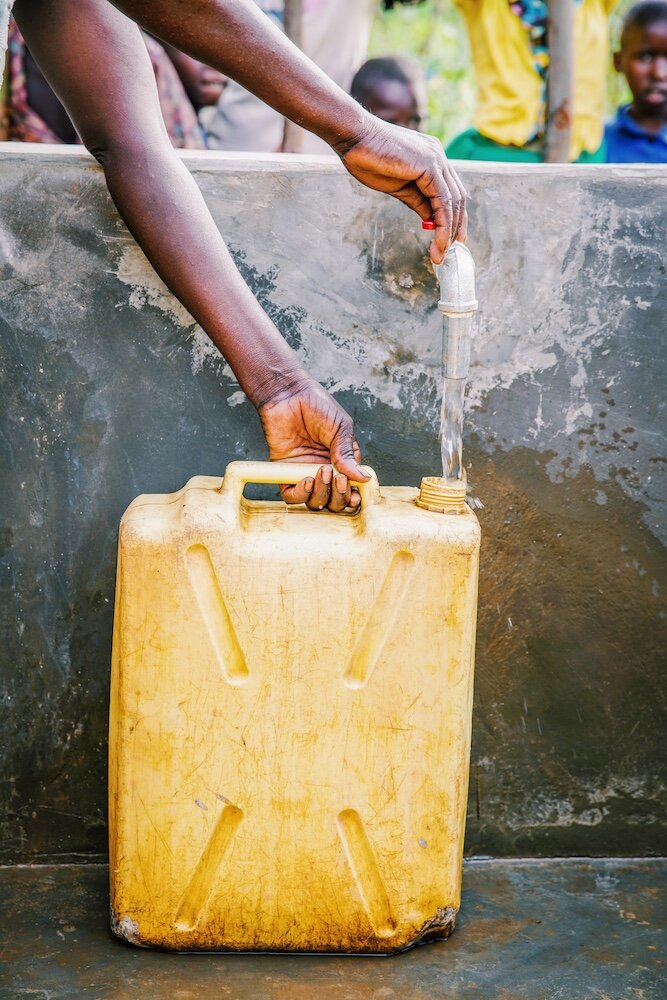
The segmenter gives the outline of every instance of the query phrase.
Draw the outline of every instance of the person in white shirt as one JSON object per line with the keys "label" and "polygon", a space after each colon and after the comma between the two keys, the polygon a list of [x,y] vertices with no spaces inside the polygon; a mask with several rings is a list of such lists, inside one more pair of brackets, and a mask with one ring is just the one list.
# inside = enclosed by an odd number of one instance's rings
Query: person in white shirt
{"label": "person in white shirt", "polygon": [[[348,92],[354,75],[366,58],[373,17],[378,7],[378,0],[303,0],[303,22],[301,46],[304,53],[344,90]],[[216,107],[209,109],[201,116],[209,148],[231,151],[274,152],[283,149],[286,119],[237,83],[230,80]],[[332,148],[311,133],[301,132],[298,144],[300,152],[332,154]],[[284,28],[284,0],[254,0],[273,22]]]}

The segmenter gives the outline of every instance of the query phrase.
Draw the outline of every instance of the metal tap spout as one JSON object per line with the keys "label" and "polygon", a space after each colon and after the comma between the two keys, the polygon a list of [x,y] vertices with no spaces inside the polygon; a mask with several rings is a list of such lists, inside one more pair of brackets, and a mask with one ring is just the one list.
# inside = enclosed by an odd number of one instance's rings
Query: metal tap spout
{"label": "metal tap spout", "polygon": [[438,307],[444,318],[443,364],[445,378],[467,379],[469,373],[472,326],[472,318],[478,307],[475,291],[475,266],[471,253],[465,245],[459,242],[454,242],[448,251],[442,263],[433,267],[440,286],[440,294]]}

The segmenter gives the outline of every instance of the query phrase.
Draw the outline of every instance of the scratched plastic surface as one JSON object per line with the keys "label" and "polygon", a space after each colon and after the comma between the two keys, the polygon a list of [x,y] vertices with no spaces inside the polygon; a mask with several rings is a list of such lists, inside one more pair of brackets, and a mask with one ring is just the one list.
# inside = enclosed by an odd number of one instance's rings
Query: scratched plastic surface
{"label": "scratched plastic surface", "polygon": [[114,634],[110,729],[110,833],[112,926],[118,935],[136,944],[170,949],[390,953],[452,932],[459,905],[469,758],[480,527],[472,511],[450,516],[418,509],[413,488],[379,488],[375,477],[363,490],[363,509],[357,516],[318,514],[277,503],[245,501],[242,495],[245,482],[294,482],[313,467],[233,462],[223,478],[194,477],[179,494],[139,497],[126,512],[121,526]]}

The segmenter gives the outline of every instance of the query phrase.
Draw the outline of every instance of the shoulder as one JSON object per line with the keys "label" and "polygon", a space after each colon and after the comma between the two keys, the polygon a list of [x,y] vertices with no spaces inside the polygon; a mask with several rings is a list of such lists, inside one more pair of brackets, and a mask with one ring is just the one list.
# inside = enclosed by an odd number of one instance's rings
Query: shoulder
{"label": "shoulder", "polygon": [[605,123],[604,130],[605,132],[605,136],[615,136],[622,130],[622,118],[620,114],[620,108],[614,117]]}
{"label": "shoulder", "polygon": [[639,128],[629,114],[630,104],[626,104],[618,107],[613,118],[608,121],[604,129],[617,132],[623,130],[634,132]]}
{"label": "shoulder", "polygon": [[605,141],[607,153],[607,162],[634,162],[645,159],[643,151],[646,138],[644,131],[633,120],[628,113],[628,106],[623,106],[618,109],[615,117],[605,125]]}

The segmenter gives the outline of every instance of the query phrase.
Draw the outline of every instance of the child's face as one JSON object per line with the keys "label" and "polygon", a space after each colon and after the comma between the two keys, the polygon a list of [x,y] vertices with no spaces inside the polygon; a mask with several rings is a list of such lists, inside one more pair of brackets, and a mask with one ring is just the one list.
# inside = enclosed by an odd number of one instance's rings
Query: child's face
{"label": "child's face", "polygon": [[422,115],[417,96],[410,85],[393,80],[377,81],[367,99],[367,106],[369,111],[376,116],[387,122],[410,129],[419,131],[421,127]]}
{"label": "child's face", "polygon": [[203,105],[215,105],[220,97],[227,82],[227,78],[216,70],[203,64],[199,73],[200,98]]}
{"label": "child's face", "polygon": [[637,109],[644,113],[654,116],[667,113],[667,20],[656,22],[644,28],[633,28],[628,31],[622,50],[614,55],[615,68],[626,76]]}

